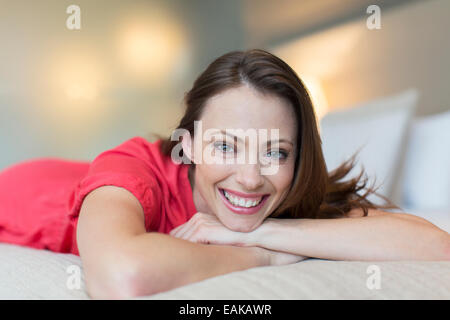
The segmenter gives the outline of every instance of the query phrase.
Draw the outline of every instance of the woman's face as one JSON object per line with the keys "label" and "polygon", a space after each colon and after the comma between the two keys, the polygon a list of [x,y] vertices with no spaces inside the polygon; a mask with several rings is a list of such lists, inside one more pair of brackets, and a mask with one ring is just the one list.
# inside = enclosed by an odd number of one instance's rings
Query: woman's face
{"label": "woman's face", "polygon": [[[207,149],[211,157],[208,161],[203,160],[199,163],[193,138],[189,145],[184,143],[183,147],[188,149],[187,153],[195,163],[193,190],[195,204],[198,211],[215,215],[225,226],[234,231],[247,232],[254,230],[274,211],[285,198],[293,179],[295,162],[297,139],[297,127],[295,115],[289,102],[272,95],[263,95],[248,86],[244,85],[237,88],[230,89],[209,99],[201,117],[202,132],[214,133],[212,138],[202,142],[202,153]],[[258,135],[256,144],[250,143],[249,136],[242,135],[235,129],[242,129],[242,132],[259,132],[265,128],[267,135]],[[279,166],[277,172],[260,170],[270,164]],[[271,133],[273,129],[278,129],[279,139],[272,140]],[[252,152],[256,157],[256,161],[249,159]],[[223,132],[232,130],[230,136]]]}

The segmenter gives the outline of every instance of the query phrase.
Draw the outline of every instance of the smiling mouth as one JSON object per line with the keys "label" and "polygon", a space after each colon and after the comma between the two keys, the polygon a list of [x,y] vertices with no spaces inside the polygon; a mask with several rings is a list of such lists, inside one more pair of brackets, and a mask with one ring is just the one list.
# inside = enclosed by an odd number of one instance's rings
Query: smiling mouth
{"label": "smiling mouth", "polygon": [[259,211],[263,206],[267,199],[271,195],[267,194],[258,197],[246,198],[237,196],[234,194],[218,187],[222,200],[227,208],[236,213],[241,214],[253,214]]}

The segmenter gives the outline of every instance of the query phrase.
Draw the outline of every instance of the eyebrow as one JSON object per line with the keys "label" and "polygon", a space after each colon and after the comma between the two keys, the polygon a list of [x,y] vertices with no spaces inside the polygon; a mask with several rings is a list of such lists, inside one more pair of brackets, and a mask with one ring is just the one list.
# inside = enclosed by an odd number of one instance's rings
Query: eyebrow
{"label": "eyebrow", "polygon": [[[215,130],[225,135],[227,135],[233,138],[235,138],[243,143],[243,141],[240,137],[233,135],[230,133],[226,132],[226,130],[222,129],[220,130]],[[290,140],[286,139],[280,139],[276,141],[280,142],[278,143],[285,142],[294,146],[292,142]],[[271,144],[273,140],[270,140],[267,142]]]}

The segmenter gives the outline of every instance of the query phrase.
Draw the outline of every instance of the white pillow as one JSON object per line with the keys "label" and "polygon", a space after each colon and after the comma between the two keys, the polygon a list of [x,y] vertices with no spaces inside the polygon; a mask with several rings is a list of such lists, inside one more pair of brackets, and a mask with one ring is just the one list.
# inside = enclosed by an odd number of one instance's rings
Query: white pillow
{"label": "white pillow", "polygon": [[[395,202],[392,198],[393,189],[400,158],[410,122],[416,108],[418,93],[415,89],[410,89],[396,95],[357,105],[327,114],[321,121],[321,128],[322,146],[328,170],[332,171],[349,158],[359,149],[361,149],[357,156],[355,167],[344,180],[356,177],[363,166],[369,179],[367,186],[371,186],[375,180],[375,187],[380,186],[376,192]],[[385,201],[374,195],[371,195],[367,198],[377,204],[381,204]]]}
{"label": "white pillow", "polygon": [[403,202],[403,207],[418,209],[446,209],[450,212],[450,111],[438,114],[415,119],[412,124],[408,146],[405,166],[404,171],[402,194]]}

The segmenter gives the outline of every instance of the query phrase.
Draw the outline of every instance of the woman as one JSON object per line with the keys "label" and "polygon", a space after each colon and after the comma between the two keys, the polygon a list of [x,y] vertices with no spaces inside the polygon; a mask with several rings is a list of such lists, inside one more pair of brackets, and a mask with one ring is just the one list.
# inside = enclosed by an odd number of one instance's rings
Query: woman
{"label": "woman", "polygon": [[[157,293],[218,275],[259,266],[294,263],[309,257],[342,260],[450,260],[450,244],[449,235],[424,219],[404,213],[390,213],[383,210],[394,206],[376,206],[365,198],[374,190],[369,187],[364,195],[358,194],[367,183],[360,178],[341,181],[353,167],[353,161],[348,161],[329,175],[323,156],[313,107],[305,87],[292,69],[277,57],[263,50],[251,50],[244,52],[230,52],[215,60],[197,79],[185,97],[186,111],[178,127],[179,139],[160,139],[153,143],[139,137],[132,138],[113,149],[103,152],[90,163],[51,159],[38,159],[12,166],[0,174],[0,203],[5,213],[0,216],[0,241],[81,255],[88,291],[92,298],[120,298]],[[244,135],[229,132],[258,132],[262,130],[276,131],[275,139],[258,135],[257,146],[251,147]],[[245,151],[258,156],[258,161],[246,160]],[[202,126],[202,133],[196,132],[198,122]],[[213,161],[202,161],[205,154]],[[207,140],[203,131],[211,133]]]}

